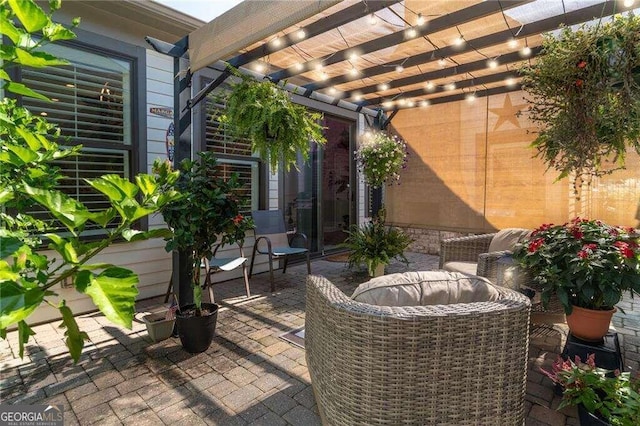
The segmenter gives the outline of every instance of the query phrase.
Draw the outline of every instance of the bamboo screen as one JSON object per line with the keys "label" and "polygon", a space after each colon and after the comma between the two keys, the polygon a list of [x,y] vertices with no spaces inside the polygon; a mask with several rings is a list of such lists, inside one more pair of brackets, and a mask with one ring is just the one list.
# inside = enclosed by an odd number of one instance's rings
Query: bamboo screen
{"label": "bamboo screen", "polygon": [[401,185],[385,188],[385,195],[388,221],[401,226],[420,227],[467,232],[480,232],[511,227],[533,228],[543,223],[562,223],[576,216],[600,219],[609,223],[638,227],[640,220],[640,158],[634,152],[628,155],[627,168],[595,181],[583,191],[578,202],[574,196],[572,183],[566,179],[556,182],[557,173],[553,170],[547,171],[541,160],[533,157],[536,152],[529,146],[534,137],[535,129],[524,115],[517,117],[515,113],[526,108],[523,91],[476,99],[474,102],[463,101],[420,108],[401,110],[392,121],[393,128],[408,143],[410,154],[408,166],[401,174]]}

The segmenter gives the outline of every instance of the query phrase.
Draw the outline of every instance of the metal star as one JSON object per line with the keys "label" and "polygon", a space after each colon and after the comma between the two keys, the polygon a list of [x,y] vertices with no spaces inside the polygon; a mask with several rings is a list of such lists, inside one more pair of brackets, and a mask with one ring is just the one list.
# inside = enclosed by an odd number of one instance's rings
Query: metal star
{"label": "metal star", "polygon": [[489,108],[489,111],[497,115],[498,115],[498,119],[494,127],[493,131],[495,131],[504,123],[508,121],[518,128],[521,128],[518,118],[515,114],[525,108],[528,104],[522,104],[512,105],[512,103],[509,95],[507,94],[505,97],[503,105],[501,108]]}

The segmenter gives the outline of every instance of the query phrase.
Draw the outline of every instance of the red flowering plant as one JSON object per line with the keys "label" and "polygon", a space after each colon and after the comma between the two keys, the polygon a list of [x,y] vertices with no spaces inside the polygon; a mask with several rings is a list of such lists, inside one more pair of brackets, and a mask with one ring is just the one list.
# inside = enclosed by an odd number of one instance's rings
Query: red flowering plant
{"label": "red flowering plant", "polygon": [[563,306],[566,313],[570,314],[573,306],[597,310],[611,310],[621,299],[624,292],[640,293],[640,236],[634,229],[608,225],[601,221],[576,218],[570,222],[560,225],[544,224],[532,232],[529,238],[516,246],[513,256],[530,275],[535,283],[542,288],[542,302],[546,307],[552,295],[556,294]]}
{"label": "red flowering plant", "polygon": [[255,228],[254,220],[249,216],[245,216],[239,213],[228,222],[222,237],[222,245],[236,243],[240,246],[244,245],[244,240],[247,232]]}
{"label": "red flowering plant", "polygon": [[590,354],[584,362],[576,355],[575,362],[569,359],[565,361],[560,356],[552,366],[552,371],[547,371],[541,368],[541,372],[563,388],[563,398],[558,410],[568,406],[583,405],[586,410],[612,425],[621,426],[637,426],[640,422],[640,380],[632,379],[629,372],[622,373],[618,370],[612,371],[596,367],[594,354]]}

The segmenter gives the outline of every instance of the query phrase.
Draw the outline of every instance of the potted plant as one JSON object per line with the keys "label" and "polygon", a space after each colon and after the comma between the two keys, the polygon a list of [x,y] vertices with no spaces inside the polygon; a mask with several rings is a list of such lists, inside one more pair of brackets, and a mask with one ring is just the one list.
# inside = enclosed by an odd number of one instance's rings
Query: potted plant
{"label": "potted plant", "polygon": [[310,111],[304,106],[292,102],[290,94],[269,80],[256,81],[250,77],[241,74],[236,70],[232,70],[233,74],[241,80],[237,83],[233,84],[231,90],[222,96],[222,102],[226,105],[219,121],[229,124],[230,131],[236,137],[250,139],[253,153],[258,154],[264,161],[268,161],[273,172],[277,170],[280,161],[287,172],[292,165],[296,167],[298,152],[306,162],[309,158],[310,141],[323,145],[326,141],[321,124],[322,114]]}
{"label": "potted plant", "polygon": [[[35,333],[25,320],[44,303],[59,310],[65,332],[65,343],[73,360],[78,361],[88,335],[80,329],[70,308],[57,292],[61,283],[70,281],[79,293],[89,297],[106,318],[118,325],[131,328],[138,291],[138,276],[132,271],[113,264],[96,262],[95,257],[115,242],[130,242],[171,235],[169,229],[135,230],[140,219],[155,212],[177,197],[176,191],[163,191],[164,185],[177,177],[177,173],[167,173],[161,178],[145,174],[138,174],[133,182],[113,174],[85,181],[98,195],[106,198],[109,207],[98,211],[83,204],[60,190],[57,182],[64,178],[53,162],[81,154],[81,145],[66,150],[60,147],[61,129],[23,107],[16,100],[5,97],[0,103],[0,205],[0,336],[6,338],[7,328],[17,326],[19,336],[19,355],[23,356],[24,346]],[[46,12],[31,0],[0,2],[0,24],[3,36],[9,41],[0,63],[0,86],[4,92],[49,101],[47,97],[10,78],[6,70],[14,66],[40,68],[63,65],[68,63],[43,51],[43,46],[56,41],[73,39],[76,35],[68,28],[52,21],[51,16],[61,6],[61,2],[49,2],[50,12]],[[89,228],[99,231],[88,241],[82,232]],[[47,247],[54,255],[42,252]],[[73,28],[80,21],[75,18]],[[37,216],[32,213],[41,210]]]}
{"label": "potted plant", "polygon": [[596,425],[634,426],[640,424],[640,381],[637,377],[633,380],[629,372],[611,371],[596,367],[594,354],[590,354],[584,363],[576,356],[575,362],[569,359],[565,361],[559,357],[552,367],[552,371],[540,370],[563,389],[563,397],[558,409],[570,406],[577,406],[581,426]]}
{"label": "potted plant", "polygon": [[[562,225],[545,224],[533,231],[528,239],[516,246],[513,256],[542,289],[542,303],[546,306],[553,294],[558,297],[564,308],[571,333],[578,338],[595,341],[600,340],[608,330],[611,317],[615,311],[615,306],[621,299],[624,292],[640,293],[640,238],[634,229],[607,225],[601,221],[576,218],[570,222]],[[596,326],[586,319],[585,315],[592,318],[603,317],[600,325]]]}
{"label": "potted plant", "polygon": [[150,337],[155,343],[167,339],[172,335],[175,324],[175,310],[169,308],[168,310],[161,312],[150,313],[142,316],[142,320],[145,324],[148,333]]}
{"label": "potted plant", "polygon": [[376,188],[381,187],[386,183],[390,184],[399,181],[400,177],[399,173],[401,169],[406,167],[408,153],[406,143],[401,139],[394,135],[389,135],[381,131],[366,131],[360,139],[358,148],[355,152],[355,157],[359,171],[363,173],[365,180],[371,187]]}
{"label": "potted plant", "polygon": [[349,231],[345,242],[340,244],[341,247],[349,249],[348,266],[350,268],[364,264],[367,266],[368,273],[372,277],[380,276],[384,274],[384,268],[392,259],[396,258],[408,265],[408,261],[403,253],[413,240],[398,228],[387,226],[385,224],[385,210],[381,209],[378,213],[378,216],[373,218],[370,222],[361,226],[353,225]]}
{"label": "potted plant", "polygon": [[640,18],[630,13],[626,16],[617,16],[610,22],[600,22],[596,25],[584,25],[578,29],[564,28],[559,35],[543,34],[543,54],[532,64],[521,69],[523,87],[530,95],[528,117],[541,128],[532,145],[547,165],[560,173],[559,179],[569,176],[574,177],[574,187],[577,197],[581,183],[623,167],[627,146],[640,154],[640,55]]}
{"label": "potted plant", "polygon": [[[240,215],[237,195],[233,192],[241,186],[236,173],[227,180],[221,177],[216,171],[216,160],[212,152],[200,152],[200,162],[185,160],[180,165],[180,178],[172,184],[166,186],[166,190],[175,190],[181,193],[182,197],[164,206],[161,211],[165,221],[173,231],[173,236],[167,240],[166,251],[180,250],[187,253],[189,260],[189,283],[179,283],[191,287],[193,291],[193,304],[185,304],[179,300],[180,308],[176,314],[178,333],[185,350],[192,353],[204,352],[210,346],[215,329],[218,307],[215,303],[202,303],[201,273],[201,259],[212,257],[212,251],[219,238],[221,243],[228,244],[238,242],[242,244],[246,230],[251,227],[251,220]],[[163,163],[155,170],[159,177],[171,172],[169,163]]]}

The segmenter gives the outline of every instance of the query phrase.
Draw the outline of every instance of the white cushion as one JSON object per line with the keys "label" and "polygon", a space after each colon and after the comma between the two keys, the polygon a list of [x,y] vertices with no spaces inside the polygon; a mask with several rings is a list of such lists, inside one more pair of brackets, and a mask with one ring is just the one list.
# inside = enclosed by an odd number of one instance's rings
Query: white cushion
{"label": "white cushion", "polygon": [[444,271],[418,271],[398,274],[391,274],[376,278],[360,285],[351,296],[353,300],[364,303],[381,306],[418,306],[492,301],[500,299],[500,293],[489,281],[481,277],[471,276],[460,273]]}
{"label": "white cushion", "polygon": [[471,275],[477,275],[477,262],[467,261],[453,261],[451,262],[447,262],[443,265],[443,269],[449,271],[454,272],[458,272]]}
{"label": "white cushion", "polygon": [[527,237],[532,232],[528,229],[514,228],[508,228],[498,232],[492,239],[488,250],[489,252],[502,251],[513,251],[515,244]]}

